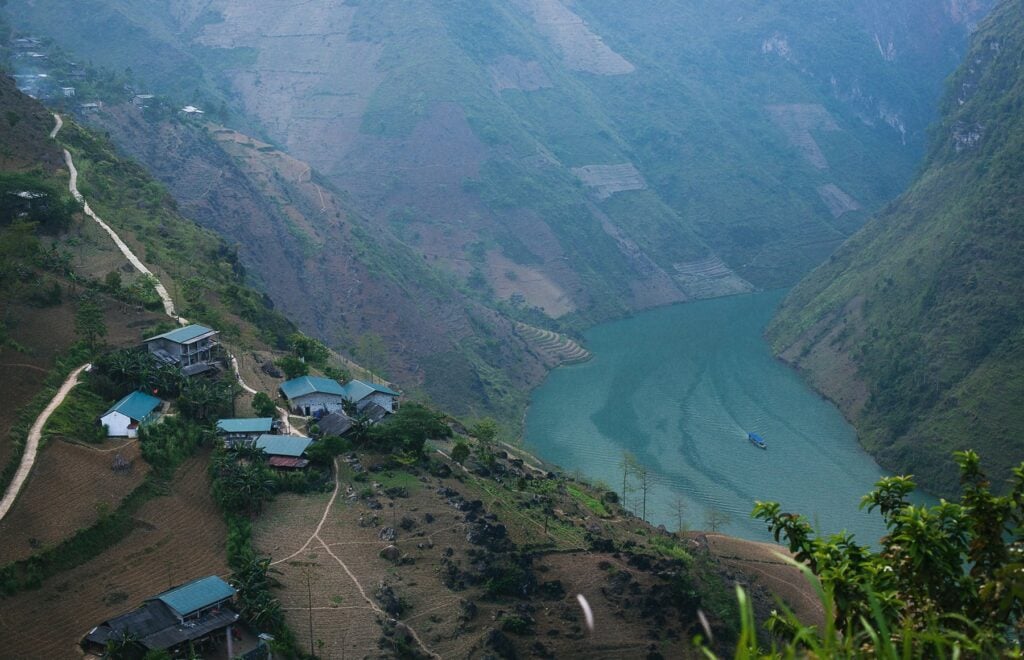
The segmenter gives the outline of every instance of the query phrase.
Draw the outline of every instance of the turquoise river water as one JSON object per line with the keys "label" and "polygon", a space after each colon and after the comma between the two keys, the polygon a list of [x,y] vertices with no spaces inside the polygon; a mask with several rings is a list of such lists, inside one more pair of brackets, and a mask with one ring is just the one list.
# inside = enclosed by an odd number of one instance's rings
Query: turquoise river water
{"label": "turquoise river water", "polygon": [[[804,514],[821,532],[832,533],[845,529],[863,543],[875,543],[885,530],[878,516],[858,510],[859,501],[885,473],[858,445],[854,431],[834,406],[813,392],[794,371],[774,359],[761,333],[785,292],[777,291],[665,307],[591,329],[585,339],[594,356],[590,362],[556,369],[533,395],[526,421],[526,442],[531,451],[566,470],[621,490],[623,451],[630,451],[648,470],[647,520],[674,529],[678,526],[679,501],[685,502],[684,524],[695,529],[705,528],[709,509],[730,518],[719,530],[749,539],[768,540],[765,524],[749,517],[755,500],[778,500],[785,510]],[[769,449],[757,448],[746,439],[748,430],[762,435]],[[640,514],[640,491],[628,494],[628,507]]]}

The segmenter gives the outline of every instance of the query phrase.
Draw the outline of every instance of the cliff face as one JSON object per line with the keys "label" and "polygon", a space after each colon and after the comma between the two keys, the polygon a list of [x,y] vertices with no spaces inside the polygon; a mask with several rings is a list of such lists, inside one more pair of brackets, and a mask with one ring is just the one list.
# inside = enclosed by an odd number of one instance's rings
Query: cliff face
{"label": "cliff face", "polygon": [[951,78],[924,169],[909,189],[791,292],[767,332],[782,357],[798,367],[857,424],[866,447],[888,468],[916,474],[920,482],[942,494],[955,486],[955,470],[948,456],[953,449],[977,448],[999,481],[1024,457],[1024,414],[1019,403],[1024,395],[1024,304],[1019,293],[1024,285],[1024,121],[1020,111],[1024,90],[1020,54],[1024,48],[1024,2],[1011,0],[1001,3],[976,31],[964,63]]}

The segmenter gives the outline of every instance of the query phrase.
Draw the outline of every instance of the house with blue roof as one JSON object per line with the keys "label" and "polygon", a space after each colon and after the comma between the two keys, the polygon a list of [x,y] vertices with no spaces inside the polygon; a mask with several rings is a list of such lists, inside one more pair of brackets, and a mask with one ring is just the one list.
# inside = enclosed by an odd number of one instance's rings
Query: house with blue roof
{"label": "house with blue roof", "polygon": [[366,413],[371,406],[376,406],[389,414],[395,411],[400,394],[387,386],[378,383],[356,380],[352,380],[343,387],[345,400],[355,405],[357,413]]}
{"label": "house with blue roof", "polygon": [[287,399],[290,410],[299,415],[310,416],[321,414],[327,414],[341,409],[345,398],[345,391],[337,381],[328,378],[312,376],[303,376],[286,381],[280,385],[280,390],[283,396]]}
{"label": "house with blue roof", "polygon": [[217,364],[222,354],[222,349],[216,337],[219,332],[198,324],[182,327],[145,339],[144,344],[151,355],[160,362],[178,367],[187,376],[196,375],[217,368]]}
{"label": "house with blue roof", "polygon": [[178,586],[146,600],[140,607],[111,619],[93,628],[81,642],[83,650],[105,657],[107,642],[128,639],[139,657],[151,652],[166,651],[173,657],[191,657],[194,652],[203,657],[225,657],[232,658],[246,649],[234,648],[232,629],[241,617],[231,608],[236,590],[218,576],[207,576]]}
{"label": "house with blue roof", "polygon": [[216,422],[216,433],[229,449],[237,443],[252,443],[259,435],[272,433],[275,419],[269,418],[241,418],[221,419]]}
{"label": "house with blue roof", "polygon": [[268,465],[280,469],[304,469],[309,465],[309,461],[302,456],[314,440],[308,437],[285,435],[260,435],[255,442],[255,447],[262,449],[267,456]]}
{"label": "house with blue roof", "polygon": [[140,427],[153,422],[159,415],[159,411],[163,402],[159,398],[140,391],[134,391],[124,397],[116,403],[100,417],[100,422],[107,430],[108,437],[121,437],[136,438]]}

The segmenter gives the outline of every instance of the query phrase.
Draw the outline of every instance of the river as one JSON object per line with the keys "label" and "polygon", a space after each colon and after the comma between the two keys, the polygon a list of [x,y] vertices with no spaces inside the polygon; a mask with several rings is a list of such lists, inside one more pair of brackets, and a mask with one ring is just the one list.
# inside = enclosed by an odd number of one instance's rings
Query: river
{"label": "river", "polygon": [[[622,454],[628,450],[648,471],[647,520],[675,530],[681,520],[690,529],[708,529],[709,514],[718,520],[718,530],[748,539],[767,540],[765,524],[749,517],[755,500],[780,501],[784,510],[804,514],[822,533],[853,532],[862,543],[875,543],[885,530],[879,517],[859,510],[859,501],[885,473],[857,443],[855,432],[835,407],[811,390],[794,371],[774,359],[761,333],[785,292],[775,291],[664,307],[595,327],[586,333],[586,345],[595,355],[590,362],[556,369],[533,395],[526,421],[526,444],[531,451],[566,470],[622,491]],[[643,493],[638,489],[626,494],[629,508],[640,515]],[[747,439],[748,430],[762,435],[769,449],[757,449]]]}

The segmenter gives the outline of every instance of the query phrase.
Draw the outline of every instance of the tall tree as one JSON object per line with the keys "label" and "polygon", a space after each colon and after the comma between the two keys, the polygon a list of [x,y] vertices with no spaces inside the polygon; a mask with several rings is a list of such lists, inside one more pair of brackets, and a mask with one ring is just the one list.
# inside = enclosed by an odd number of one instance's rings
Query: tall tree
{"label": "tall tree", "polygon": [[275,404],[271,398],[264,392],[260,391],[253,396],[252,407],[255,413],[259,417],[275,417],[277,413]]}
{"label": "tall tree", "polygon": [[717,532],[723,527],[732,521],[732,516],[727,512],[711,505],[705,512],[704,521],[704,525],[707,530],[713,532]]}
{"label": "tall tree", "polygon": [[647,466],[640,465],[637,469],[637,475],[640,481],[640,487],[642,494],[642,499],[641,518],[646,521],[646,507],[648,495],[649,482],[648,479],[649,472]]}
{"label": "tall tree", "polygon": [[686,531],[685,517],[689,507],[685,498],[681,495],[678,494],[673,497],[671,504],[671,510],[676,519],[676,531],[681,532]]}
{"label": "tall tree", "polygon": [[75,332],[91,349],[95,347],[99,339],[106,336],[107,332],[103,312],[94,294],[83,295],[79,303],[75,318]]}
{"label": "tall tree", "polygon": [[329,349],[323,343],[316,339],[307,336],[301,333],[293,333],[289,338],[289,344],[294,354],[305,361],[315,365],[319,365],[325,363],[330,355]]}
{"label": "tall tree", "polygon": [[636,458],[631,452],[624,450],[619,464],[622,470],[622,507],[628,509],[628,494],[635,490],[631,484],[632,478],[638,468],[639,464]]}

